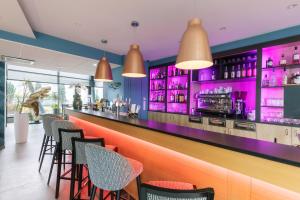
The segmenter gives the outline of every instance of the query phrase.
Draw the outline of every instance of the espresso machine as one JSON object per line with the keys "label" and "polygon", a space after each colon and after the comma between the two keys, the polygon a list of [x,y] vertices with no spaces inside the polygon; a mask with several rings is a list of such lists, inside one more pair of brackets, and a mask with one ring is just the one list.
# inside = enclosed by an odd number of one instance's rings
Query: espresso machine
{"label": "espresso machine", "polygon": [[247,94],[247,92],[245,91],[235,91],[233,94],[233,96],[235,100],[235,117],[241,119],[246,119],[246,105],[245,101]]}

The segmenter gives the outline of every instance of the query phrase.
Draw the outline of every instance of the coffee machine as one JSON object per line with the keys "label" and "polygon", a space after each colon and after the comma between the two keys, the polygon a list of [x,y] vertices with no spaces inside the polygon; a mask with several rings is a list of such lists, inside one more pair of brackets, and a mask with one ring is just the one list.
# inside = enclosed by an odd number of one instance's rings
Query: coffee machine
{"label": "coffee machine", "polygon": [[236,118],[245,119],[247,114],[245,110],[246,109],[246,105],[245,101],[247,94],[247,92],[245,91],[235,91],[233,95],[235,100],[235,112]]}

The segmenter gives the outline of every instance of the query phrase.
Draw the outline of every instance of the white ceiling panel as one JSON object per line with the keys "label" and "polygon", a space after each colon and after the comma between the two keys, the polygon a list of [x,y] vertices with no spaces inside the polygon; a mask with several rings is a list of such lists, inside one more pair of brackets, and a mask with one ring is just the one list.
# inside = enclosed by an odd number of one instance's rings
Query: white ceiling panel
{"label": "white ceiling panel", "polygon": [[[72,55],[50,50],[22,44],[4,40],[0,40],[0,55],[3,55],[15,57],[19,57],[25,59],[35,60],[34,65],[26,65],[29,67],[35,67],[44,69],[55,70],[59,70],[64,72],[68,72],[81,74],[92,75],[95,73],[96,68],[95,64],[99,61],[96,60]],[[110,63],[112,68],[118,67],[118,65]]]}
{"label": "white ceiling panel", "polygon": [[32,30],[30,25],[27,20],[26,17],[17,0],[1,0],[0,11],[0,30],[2,30],[14,33],[28,37],[32,38],[36,38]]}

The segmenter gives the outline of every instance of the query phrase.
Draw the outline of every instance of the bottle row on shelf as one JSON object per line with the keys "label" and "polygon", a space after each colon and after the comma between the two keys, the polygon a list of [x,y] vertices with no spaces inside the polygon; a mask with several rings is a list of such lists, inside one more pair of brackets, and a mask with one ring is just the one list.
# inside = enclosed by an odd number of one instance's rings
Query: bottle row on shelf
{"label": "bottle row on shelf", "polygon": [[155,94],[157,95],[152,95],[150,98],[150,102],[154,102],[163,103],[165,102],[165,95],[163,94]]}
{"label": "bottle row on shelf", "polygon": [[171,92],[170,97],[170,102],[168,103],[186,103],[187,101],[187,95],[178,91],[174,92]]}
{"label": "bottle row on shelf", "polygon": [[[280,66],[284,66],[292,64],[300,64],[300,54],[298,52],[298,47],[296,47],[298,46],[294,47],[294,53],[292,55],[292,59],[289,63],[288,60],[286,58],[284,53],[281,54],[281,57],[278,64]],[[266,68],[273,68],[275,65],[273,60],[270,56],[266,61]]]}
{"label": "bottle row on shelf", "polygon": [[236,56],[232,58],[214,59],[214,65],[220,65],[218,64],[224,65],[228,64],[226,65],[241,63],[252,62],[257,60],[257,58],[256,54],[252,54],[254,55],[242,55]]}
{"label": "bottle row on shelf", "polygon": [[[161,79],[165,79],[167,76],[165,68],[160,68],[158,69],[153,69],[150,73],[150,79],[153,80]],[[176,67],[171,67],[170,69],[169,67],[168,73],[168,77],[170,77],[181,76],[188,75],[188,70],[184,70],[175,68]]]}
{"label": "bottle row on shelf", "polygon": [[165,88],[165,83],[157,82],[152,82],[151,85],[151,91],[155,91],[164,90]]}
{"label": "bottle row on shelf", "polygon": [[[234,79],[247,78],[252,77],[256,77],[257,72],[256,67],[256,62],[250,62],[252,63],[247,63],[235,65],[233,65],[229,68],[228,66],[225,66],[223,75],[222,76],[221,80]],[[218,80],[215,69],[213,69],[211,75],[211,77],[207,77],[207,74],[204,72],[200,72],[200,81],[217,80]]]}
{"label": "bottle row on shelf", "polygon": [[283,77],[279,77],[274,73],[271,74],[269,78],[267,73],[265,75],[262,81],[262,87],[280,87],[285,85],[292,84],[300,85],[300,72],[298,72],[291,74],[291,77],[285,70],[282,76]]}
{"label": "bottle row on shelf", "polygon": [[183,83],[185,84],[178,82],[180,81],[176,80],[168,84],[168,89],[171,90],[187,90],[188,88],[188,82]]}

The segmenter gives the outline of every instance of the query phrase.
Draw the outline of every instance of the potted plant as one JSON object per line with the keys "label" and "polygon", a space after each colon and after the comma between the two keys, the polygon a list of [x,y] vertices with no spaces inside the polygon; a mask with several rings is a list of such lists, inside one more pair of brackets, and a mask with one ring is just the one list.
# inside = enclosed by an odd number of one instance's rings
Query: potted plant
{"label": "potted plant", "polygon": [[14,124],[15,142],[18,143],[25,143],[27,140],[28,135],[29,117],[28,113],[23,113],[25,98],[26,100],[29,95],[29,81],[25,81],[23,85],[23,92],[21,96],[17,96],[17,102],[16,109],[14,115]]}
{"label": "potted plant", "polygon": [[52,104],[53,114],[57,114],[55,115],[59,114],[59,109],[58,104]]}
{"label": "potted plant", "polygon": [[23,111],[24,107],[31,108],[33,111],[35,117],[38,118],[39,114],[39,100],[47,96],[48,96],[48,92],[52,89],[48,87],[41,88],[37,91],[29,95],[29,86],[31,82],[29,81],[25,81],[24,83],[22,96],[18,98],[15,115],[14,116],[14,122],[15,138],[15,142],[18,143],[23,143],[27,142],[28,135],[29,117],[28,113],[23,113]]}

